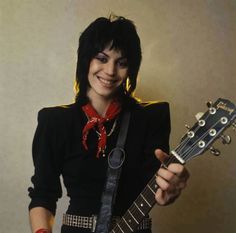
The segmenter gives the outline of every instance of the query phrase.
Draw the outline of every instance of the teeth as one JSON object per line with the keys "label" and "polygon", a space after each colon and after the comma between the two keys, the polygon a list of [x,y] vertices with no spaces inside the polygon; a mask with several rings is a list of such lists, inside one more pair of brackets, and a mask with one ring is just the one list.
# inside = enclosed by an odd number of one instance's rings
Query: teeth
{"label": "teeth", "polygon": [[99,80],[103,82],[105,84],[110,85],[114,83],[116,81],[112,80],[107,80],[99,77]]}

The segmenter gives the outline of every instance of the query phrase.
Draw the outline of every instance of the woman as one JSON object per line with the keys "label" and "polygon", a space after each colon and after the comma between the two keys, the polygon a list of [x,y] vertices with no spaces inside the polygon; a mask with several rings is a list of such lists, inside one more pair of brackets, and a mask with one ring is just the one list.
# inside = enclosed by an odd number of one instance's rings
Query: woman
{"label": "woman", "polygon": [[[136,86],[137,76],[141,60],[141,52],[140,41],[133,22],[122,17],[112,18],[99,18],[92,22],[80,36],[76,77],[77,90],[76,101],[70,105],[42,109],[38,115],[38,124],[33,143],[33,157],[35,168],[35,172],[32,178],[33,187],[29,188],[30,204],[30,219],[33,233],[51,232],[56,209],[56,201],[63,195],[59,176],[62,175],[67,194],[70,198],[70,204],[67,210],[61,232],[79,233],[92,232],[93,225],[85,223],[99,214],[101,196],[106,177],[107,163],[107,155],[115,147],[121,123],[120,117],[123,112],[128,110],[132,113],[125,145],[126,157],[123,165],[113,212],[113,216],[122,216],[132,203],[152,176],[156,173],[156,181],[159,187],[155,195],[156,202],[160,205],[166,205],[172,202],[180,195],[181,191],[186,185],[189,174],[185,167],[176,163],[170,165],[166,168],[160,168],[161,163],[168,157],[170,125],[169,118],[169,108],[167,103],[141,103],[132,96]],[[136,232],[151,233],[150,224],[145,224],[149,226],[140,226]],[[69,219],[76,219],[77,223],[73,225]],[[148,216],[146,221],[150,222]]]}

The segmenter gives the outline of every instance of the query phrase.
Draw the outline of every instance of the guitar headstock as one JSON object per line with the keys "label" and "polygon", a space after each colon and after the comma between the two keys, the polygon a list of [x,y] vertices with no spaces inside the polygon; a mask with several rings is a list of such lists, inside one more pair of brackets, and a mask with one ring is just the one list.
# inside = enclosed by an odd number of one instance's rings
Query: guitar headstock
{"label": "guitar headstock", "polygon": [[208,149],[210,149],[213,154],[218,155],[219,151],[210,146],[216,139],[221,138],[224,144],[229,144],[231,140],[229,136],[222,135],[223,131],[231,125],[235,128],[236,124],[234,121],[236,117],[236,106],[230,101],[226,99],[219,98],[216,102],[212,104],[208,104],[208,109],[198,120],[192,127],[188,129],[188,132],[184,136],[181,141],[181,142],[175,150],[171,151],[171,154],[175,156],[182,164],[194,157],[200,155]]}

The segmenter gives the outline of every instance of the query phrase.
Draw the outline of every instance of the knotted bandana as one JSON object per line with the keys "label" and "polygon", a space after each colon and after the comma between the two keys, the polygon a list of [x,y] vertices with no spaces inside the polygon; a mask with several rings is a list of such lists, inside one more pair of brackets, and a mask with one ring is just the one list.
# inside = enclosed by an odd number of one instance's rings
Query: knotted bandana
{"label": "knotted bandana", "polygon": [[107,134],[106,129],[104,125],[104,123],[115,118],[119,113],[121,110],[121,106],[119,102],[115,101],[113,101],[109,106],[105,115],[105,117],[101,117],[92,106],[90,103],[86,104],[87,105],[82,106],[82,109],[88,118],[88,121],[84,127],[83,130],[82,142],[85,149],[88,150],[87,141],[87,137],[90,130],[95,128],[97,126],[99,138],[98,136],[98,148],[96,156],[98,159],[101,151],[102,152],[105,150],[107,141]]}

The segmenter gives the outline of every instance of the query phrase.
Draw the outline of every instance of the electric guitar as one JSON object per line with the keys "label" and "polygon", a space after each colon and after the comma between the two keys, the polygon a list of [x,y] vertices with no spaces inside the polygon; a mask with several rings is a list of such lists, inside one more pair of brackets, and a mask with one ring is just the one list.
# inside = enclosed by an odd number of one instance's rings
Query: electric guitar
{"label": "electric guitar", "polygon": [[[185,164],[189,160],[199,155],[203,154],[206,150],[210,149],[211,153],[218,156],[221,152],[210,145],[217,139],[221,137],[223,144],[229,144],[231,140],[230,136],[222,134],[224,130],[232,124],[234,128],[236,128],[236,124],[234,121],[236,117],[236,106],[230,101],[225,99],[219,98],[214,104],[207,102],[208,109],[205,113],[197,114],[197,121],[192,128],[188,127],[188,131],[183,137],[179,145],[173,150],[170,153],[171,156],[164,162],[164,166],[167,166],[172,163],[178,163]],[[111,233],[130,233],[135,231],[140,223],[143,219],[149,212],[156,203],[155,198],[155,194],[158,188],[155,179],[154,175],[141,193],[122,217],[120,221],[116,223],[116,224],[110,232]]]}

